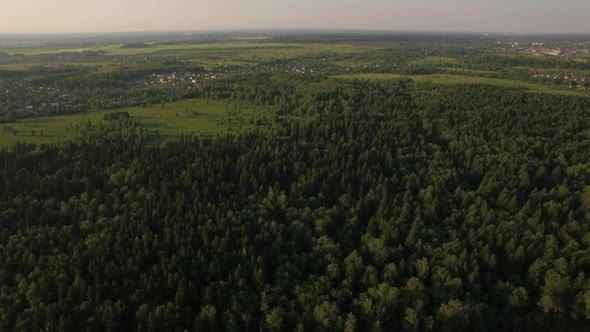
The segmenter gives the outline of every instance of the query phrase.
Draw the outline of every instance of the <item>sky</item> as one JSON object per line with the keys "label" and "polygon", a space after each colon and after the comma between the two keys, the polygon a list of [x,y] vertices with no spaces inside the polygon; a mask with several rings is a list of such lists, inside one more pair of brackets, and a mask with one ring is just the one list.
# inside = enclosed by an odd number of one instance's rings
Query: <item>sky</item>
{"label": "sky", "polygon": [[505,32],[524,33],[590,33],[590,0],[205,0],[0,0],[0,34],[25,33],[53,33],[157,31],[302,28],[307,29],[365,29],[423,31]]}

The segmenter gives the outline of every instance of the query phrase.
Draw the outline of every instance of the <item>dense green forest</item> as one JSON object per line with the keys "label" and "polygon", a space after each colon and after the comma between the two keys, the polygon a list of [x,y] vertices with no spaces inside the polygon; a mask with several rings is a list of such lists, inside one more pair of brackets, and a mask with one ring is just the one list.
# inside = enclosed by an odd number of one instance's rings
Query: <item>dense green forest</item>
{"label": "dense green forest", "polygon": [[0,330],[5,331],[185,331],[333,331],[497,331],[588,330],[590,314],[590,99],[540,94],[483,85],[436,85],[408,81],[323,80],[284,74],[256,74],[205,84],[200,92],[209,98],[279,107],[272,129],[217,137],[183,136],[158,147],[142,144],[152,133],[131,116],[114,116],[107,125],[84,123],[81,140],[52,146],[17,145],[0,151]]}

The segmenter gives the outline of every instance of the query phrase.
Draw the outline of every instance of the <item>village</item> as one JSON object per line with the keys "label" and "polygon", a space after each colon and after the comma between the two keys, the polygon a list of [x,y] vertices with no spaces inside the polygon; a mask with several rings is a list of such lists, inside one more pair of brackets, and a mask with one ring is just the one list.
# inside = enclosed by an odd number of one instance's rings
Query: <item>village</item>
{"label": "village", "polygon": [[507,52],[515,52],[520,54],[524,54],[537,57],[546,56],[562,57],[576,59],[587,64],[590,60],[590,43],[584,42],[579,42],[555,44],[551,44],[543,42],[519,41],[512,41],[504,42],[498,41],[496,45],[500,46],[502,51]]}
{"label": "village", "polygon": [[577,74],[573,72],[559,73],[547,73],[542,71],[536,70],[530,70],[529,73],[529,77],[538,81],[544,82],[551,81],[556,85],[567,84],[569,89],[574,89],[582,91],[590,91],[590,75],[585,75]]}
{"label": "village", "polygon": [[73,113],[91,110],[108,109],[130,106],[138,106],[145,103],[146,93],[150,96],[172,94],[161,89],[168,91],[176,89],[195,94],[205,81],[227,78],[237,74],[242,74],[262,72],[282,72],[314,76],[314,71],[298,63],[288,64],[261,65],[253,67],[226,68],[196,73],[190,72],[152,73],[144,77],[123,82],[124,87],[103,88],[99,87],[77,89],[73,88],[60,88],[52,86],[32,86],[22,81],[6,84],[2,88],[4,96],[0,100],[0,109],[9,109],[16,117],[23,117],[64,113]]}

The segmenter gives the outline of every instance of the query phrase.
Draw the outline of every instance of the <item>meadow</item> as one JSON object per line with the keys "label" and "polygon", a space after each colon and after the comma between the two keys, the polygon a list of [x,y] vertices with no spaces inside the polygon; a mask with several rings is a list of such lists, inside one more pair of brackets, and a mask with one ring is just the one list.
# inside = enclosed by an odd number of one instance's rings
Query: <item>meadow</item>
{"label": "meadow", "polygon": [[96,67],[94,68],[112,66],[123,65],[123,63],[114,62],[110,61],[80,61],[78,62],[64,62],[54,63],[50,62],[42,63],[22,63],[4,64],[0,64],[0,71],[14,71],[26,72],[33,71],[39,68],[49,69],[59,69],[59,68],[76,66],[83,67]]}
{"label": "meadow", "polygon": [[410,63],[414,65],[440,66],[457,64],[461,61],[459,59],[450,57],[440,57],[431,56],[423,58],[412,60]]}
{"label": "meadow", "polygon": [[546,93],[564,95],[575,96],[590,97],[589,92],[553,88],[552,86],[525,82],[516,80],[471,76],[443,74],[421,75],[405,75],[389,73],[385,74],[355,74],[337,75],[333,78],[340,79],[356,79],[379,80],[397,79],[408,78],[417,82],[428,82],[436,84],[470,84],[491,85],[521,89],[535,93]]}
{"label": "meadow", "polygon": [[[10,55],[18,54],[27,55],[55,54],[64,53],[77,53],[87,51],[91,51],[104,52],[109,55],[136,55],[177,52],[181,53],[206,51],[211,50],[275,50],[285,50],[285,49],[305,51],[329,51],[338,52],[356,50],[361,51],[376,47],[364,46],[357,46],[349,44],[316,44],[284,43],[265,41],[262,39],[231,39],[213,42],[188,44],[155,44],[150,47],[142,48],[124,48],[122,44],[115,44],[101,45],[90,47],[64,48],[54,47],[49,46],[45,47],[8,48],[0,49],[1,52],[5,52]],[[285,55],[285,52],[280,52],[281,57]],[[298,54],[301,52],[294,52]]]}
{"label": "meadow", "polygon": [[[10,146],[18,142],[41,144],[48,144],[61,142],[70,139],[74,139],[80,135],[77,126],[88,120],[93,126],[105,121],[104,115],[115,112],[127,112],[132,119],[139,120],[150,132],[149,144],[160,144],[177,135],[193,133],[208,136],[214,136],[219,134],[236,133],[249,131],[257,127],[266,127],[270,125],[273,112],[272,108],[256,108],[252,106],[242,106],[231,103],[201,99],[195,99],[166,104],[163,109],[160,104],[145,108],[137,107],[131,107],[105,111],[96,111],[79,114],[21,119],[14,123],[0,125],[0,147]],[[17,132],[15,136],[12,128]]]}
{"label": "meadow", "polygon": [[[213,42],[193,44],[155,44],[151,47],[141,48],[124,48],[122,44],[112,44],[89,47],[69,48],[44,47],[10,48],[0,49],[0,52],[5,52],[10,55],[21,54],[29,56],[50,55],[56,55],[62,53],[78,53],[86,51],[93,51],[104,52],[104,55],[116,59],[116,62],[110,61],[99,62],[93,61],[86,62],[80,61],[71,64],[79,66],[104,66],[115,63],[124,63],[136,61],[138,57],[174,58],[200,65],[209,70],[217,67],[230,66],[254,66],[265,61],[326,54],[348,54],[364,52],[380,48],[382,46],[370,45],[305,43],[280,43],[268,41],[261,39],[230,39]],[[51,62],[32,63],[0,65],[0,70],[15,70],[26,71],[40,64],[51,66]]]}
{"label": "meadow", "polygon": [[515,69],[533,71],[541,72],[550,74],[552,73],[556,74],[563,73],[574,72],[580,74],[586,75],[590,75],[590,70],[578,70],[580,69],[574,70],[569,69],[553,68],[549,68],[531,67],[517,66],[511,68]]}

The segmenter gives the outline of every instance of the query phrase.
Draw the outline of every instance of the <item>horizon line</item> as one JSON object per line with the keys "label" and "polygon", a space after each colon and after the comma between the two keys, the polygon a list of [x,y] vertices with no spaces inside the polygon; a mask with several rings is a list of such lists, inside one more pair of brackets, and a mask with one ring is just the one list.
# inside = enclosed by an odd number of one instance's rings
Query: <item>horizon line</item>
{"label": "horizon line", "polygon": [[149,30],[105,31],[91,31],[69,32],[65,31],[43,32],[10,32],[8,33],[0,32],[0,36],[37,36],[60,35],[97,35],[120,34],[137,34],[194,33],[219,33],[242,32],[287,32],[289,31],[294,32],[299,31],[304,32],[328,32],[332,33],[345,32],[385,33],[428,33],[451,34],[467,34],[490,35],[554,35],[571,35],[590,36],[590,32],[521,32],[513,31],[509,32],[493,31],[457,30],[437,30],[415,29],[371,28],[214,28],[210,29],[193,29],[163,30]]}

